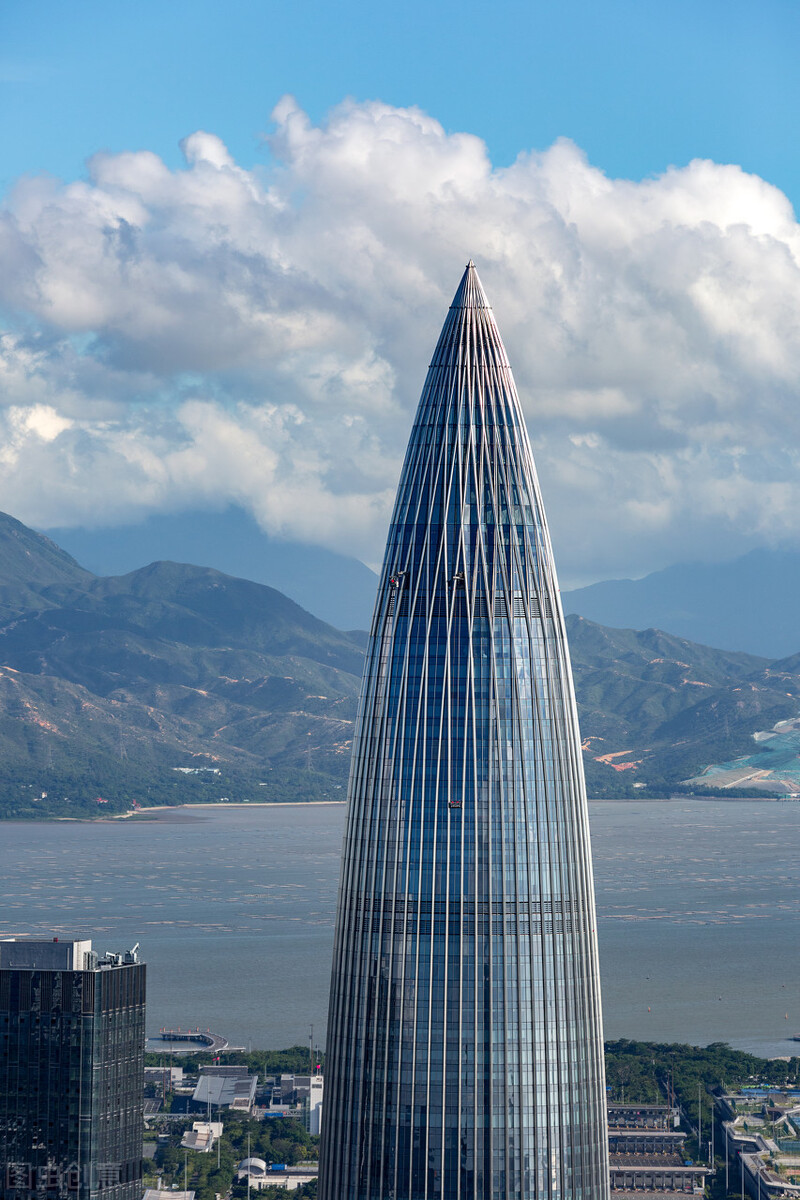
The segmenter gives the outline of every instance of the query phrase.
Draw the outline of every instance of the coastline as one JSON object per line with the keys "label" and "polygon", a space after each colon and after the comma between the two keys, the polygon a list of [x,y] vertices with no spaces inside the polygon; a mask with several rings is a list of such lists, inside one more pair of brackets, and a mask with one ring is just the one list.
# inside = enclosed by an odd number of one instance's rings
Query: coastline
{"label": "coastline", "polygon": [[[137,819],[141,821],[166,819],[162,814],[178,814],[210,809],[221,810],[227,809],[336,807],[346,805],[346,799],[336,800],[298,801],[279,801],[193,802],[175,805],[157,805],[131,809],[124,812],[93,817],[52,816],[36,818],[0,817],[0,823],[7,820],[12,822],[35,823],[50,821],[64,823],[102,824]],[[695,795],[612,797],[586,797],[589,805],[620,804],[635,804],[656,805],[682,801],[693,803],[746,803],[769,804],[798,802],[792,797],[752,796],[746,797],[706,794]]]}
{"label": "coastline", "polygon": [[[293,807],[307,808],[318,807],[342,806],[346,804],[346,800],[334,800],[330,801],[292,801],[273,802],[267,801],[213,802],[195,802],[179,805],[163,805],[141,808],[110,816],[105,820],[114,821],[138,818],[142,820],[164,820],[165,816],[156,814],[179,814],[189,810],[201,810],[214,809],[218,810]],[[81,820],[81,818],[60,818],[64,820]]]}

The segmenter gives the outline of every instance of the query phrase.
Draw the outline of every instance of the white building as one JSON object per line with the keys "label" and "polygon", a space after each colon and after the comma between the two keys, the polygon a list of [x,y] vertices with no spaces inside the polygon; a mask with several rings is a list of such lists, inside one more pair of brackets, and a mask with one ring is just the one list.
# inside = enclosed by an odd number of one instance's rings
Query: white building
{"label": "white building", "polygon": [[192,1129],[185,1132],[181,1141],[181,1146],[201,1152],[209,1152],[213,1147],[216,1140],[222,1137],[223,1126],[222,1122],[198,1122],[193,1123]]}
{"label": "white building", "polygon": [[319,1136],[321,1124],[324,1084],[322,1075],[311,1076],[308,1097],[308,1130],[312,1135]]}
{"label": "white building", "polygon": [[301,1185],[312,1182],[317,1176],[317,1171],[304,1167],[286,1167],[276,1170],[260,1158],[250,1157],[241,1162],[237,1170],[237,1178],[247,1180],[251,1189],[259,1190],[276,1185],[290,1191],[298,1189]]}

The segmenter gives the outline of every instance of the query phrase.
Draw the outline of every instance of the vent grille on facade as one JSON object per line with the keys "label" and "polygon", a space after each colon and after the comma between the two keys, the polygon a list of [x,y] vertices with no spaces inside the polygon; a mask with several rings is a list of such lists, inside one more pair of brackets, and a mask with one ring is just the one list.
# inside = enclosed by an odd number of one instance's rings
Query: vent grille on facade
{"label": "vent grille on facade", "polygon": [[[531,596],[528,601],[528,610],[532,619],[539,618],[543,615],[547,618],[552,618],[553,612],[550,597],[544,597],[542,603],[536,596]],[[521,593],[515,593],[513,597],[513,618],[518,619],[524,618],[526,614],[526,604],[525,599]],[[475,598],[474,609],[474,615],[475,619],[487,618],[487,603],[483,596]],[[493,613],[495,618],[505,618],[507,614],[506,602],[504,596],[497,596],[494,602]]]}

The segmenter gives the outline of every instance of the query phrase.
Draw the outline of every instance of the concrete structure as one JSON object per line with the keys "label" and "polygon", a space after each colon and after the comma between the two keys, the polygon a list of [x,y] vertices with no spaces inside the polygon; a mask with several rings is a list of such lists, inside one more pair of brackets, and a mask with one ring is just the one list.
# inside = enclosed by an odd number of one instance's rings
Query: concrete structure
{"label": "concrete structure", "polygon": [[609,1104],[608,1109],[611,1189],[615,1200],[634,1195],[640,1200],[648,1195],[659,1196],[660,1200],[702,1192],[710,1169],[702,1165],[687,1162],[684,1148],[685,1132],[675,1127],[679,1120],[679,1110],[665,1105]]}
{"label": "concrete structure", "polygon": [[142,1093],[145,1014],[145,968],[134,951],[98,956],[88,939],[46,940],[23,939],[0,943],[0,1200],[140,1200],[142,1171]]}
{"label": "concrete structure", "polygon": [[254,1104],[257,1085],[257,1076],[249,1074],[245,1067],[211,1067],[202,1068],[197,1085],[192,1095],[192,1105],[203,1110],[227,1108],[250,1112]]}
{"label": "concrete structure", "polygon": [[322,1107],[324,1092],[324,1079],[321,1074],[309,1075],[299,1075],[286,1073],[276,1077],[270,1077],[267,1081],[267,1103],[269,1107],[277,1106],[282,1109],[301,1104],[304,1109],[307,1129],[315,1136],[320,1134]]}
{"label": "concrete structure", "polygon": [[193,1123],[192,1129],[184,1132],[181,1142],[182,1147],[195,1150],[199,1152],[209,1152],[213,1147],[216,1141],[222,1137],[223,1127],[222,1122],[198,1122]]}
{"label": "concrete structure", "polygon": [[400,481],[371,628],[353,752],[329,1014],[320,1175],[320,1200],[602,1200],[609,1188],[602,1036],[592,874],[582,756],[565,629],[550,542],[524,418],[502,341],[473,264],[464,273],[434,353],[416,416]]}
{"label": "concrete structure", "polygon": [[184,1072],[183,1067],[165,1066],[161,1066],[153,1067],[145,1066],[144,1073],[146,1081],[160,1085],[166,1090],[183,1084]]}
{"label": "concrete structure", "polygon": [[320,1136],[324,1094],[324,1080],[322,1075],[312,1076],[310,1080],[307,1104],[307,1129],[313,1136]]}
{"label": "concrete structure", "polygon": [[227,1039],[208,1030],[203,1031],[198,1027],[193,1030],[170,1029],[165,1027],[160,1030],[158,1034],[149,1039],[149,1048],[154,1052],[158,1052],[160,1042],[172,1053],[177,1046],[181,1054],[204,1053],[211,1053],[216,1054],[229,1050],[240,1050],[244,1047],[231,1047]]}
{"label": "concrete structure", "polygon": [[704,1190],[705,1177],[709,1174],[709,1168],[697,1164],[687,1165],[677,1154],[619,1156],[611,1154],[610,1175],[612,1193],[629,1192],[656,1194],[661,1193],[676,1194],[693,1194]]}
{"label": "concrete structure", "polygon": [[772,1087],[722,1095],[716,1098],[715,1110],[723,1130],[724,1150],[730,1166],[742,1173],[744,1188],[754,1200],[800,1197],[800,1091],[786,1093]]}
{"label": "concrete structure", "polygon": [[[678,1108],[662,1105],[645,1105],[617,1103],[608,1103],[607,1111],[609,1131],[616,1129],[665,1131],[677,1127],[681,1122]],[[679,1133],[679,1137],[685,1136]]]}
{"label": "concrete structure", "polygon": [[195,1200],[195,1191],[191,1190],[183,1191],[179,1190],[153,1189],[147,1188],[144,1192],[143,1200]]}
{"label": "concrete structure", "polygon": [[319,1177],[317,1170],[306,1166],[286,1167],[279,1169],[269,1165],[263,1159],[252,1157],[241,1161],[237,1171],[237,1179],[248,1181],[251,1189],[260,1190],[269,1187],[279,1186],[289,1191],[296,1190],[304,1184],[311,1182]]}

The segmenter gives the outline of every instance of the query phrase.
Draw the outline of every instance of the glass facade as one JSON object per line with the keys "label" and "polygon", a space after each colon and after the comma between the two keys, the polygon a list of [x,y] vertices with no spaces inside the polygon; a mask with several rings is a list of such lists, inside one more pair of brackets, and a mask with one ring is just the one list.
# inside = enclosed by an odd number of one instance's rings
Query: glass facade
{"label": "glass facade", "polygon": [[564,623],[546,522],[527,433],[505,350],[473,264],[468,265],[438,341],[416,417],[398,491],[373,618],[352,760],[329,1016],[319,1195],[327,1200],[604,1200],[609,1190],[600,1002],[588,823],[579,734]]}
{"label": "glass facade", "polygon": [[145,1026],[145,964],[137,963],[80,970],[0,969],[0,1200],[142,1200],[143,1089]]}

